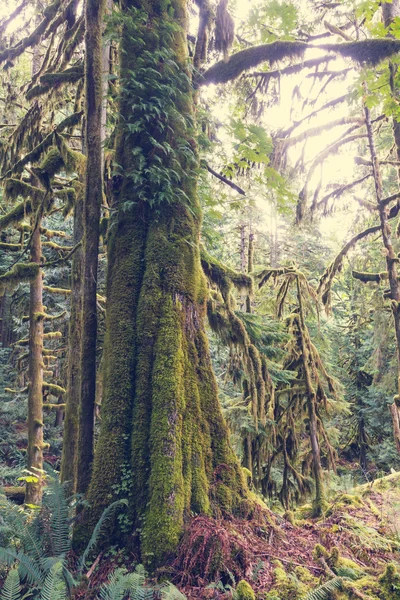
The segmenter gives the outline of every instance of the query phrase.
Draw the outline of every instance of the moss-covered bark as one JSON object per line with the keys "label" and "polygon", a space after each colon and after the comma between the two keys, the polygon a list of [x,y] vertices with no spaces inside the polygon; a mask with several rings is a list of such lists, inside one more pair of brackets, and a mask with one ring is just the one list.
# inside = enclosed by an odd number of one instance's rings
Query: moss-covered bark
{"label": "moss-covered bark", "polygon": [[[41,475],[43,467],[43,337],[43,329],[44,319],[36,316],[44,314],[43,301],[43,277],[42,270],[38,269],[35,277],[30,283],[29,331],[29,360],[28,375],[29,379],[28,396],[28,440],[27,463],[28,469],[37,474],[38,482],[28,482],[26,486],[25,503],[39,505],[42,494],[42,486]],[[30,258],[32,263],[40,264],[42,251],[41,246],[40,221],[35,218],[32,222],[33,230],[31,244],[31,254]]]}
{"label": "moss-covered bark", "polygon": [[82,301],[81,359],[84,370],[80,379],[80,400],[78,430],[76,488],[78,492],[83,493],[87,490],[90,480],[93,458],[94,411],[95,407],[96,385],[97,294],[97,279],[100,215],[103,191],[102,186],[102,165],[101,132],[103,99],[102,98],[102,20],[106,0],[87,0],[85,7],[85,76],[86,128],[85,137],[87,145],[87,158],[85,178],[85,189],[83,207],[83,225],[84,231]]}
{"label": "moss-covered bark", "polygon": [[[121,59],[121,77],[125,85],[120,107],[122,117],[117,138],[116,161],[121,167],[121,176],[116,178],[114,200],[117,215],[110,225],[105,354],[104,390],[100,437],[96,448],[92,479],[88,493],[91,509],[84,514],[75,536],[77,544],[88,534],[104,508],[117,497],[129,495],[130,517],[129,535],[133,528],[142,559],[153,568],[176,548],[186,518],[193,513],[208,513],[213,510],[244,511],[248,504],[246,486],[241,469],[229,444],[228,431],[221,415],[204,326],[206,287],[200,261],[199,237],[201,213],[196,191],[197,163],[192,135],[193,97],[186,65],[186,3],[182,0],[171,2],[135,2],[126,0],[122,6],[129,20],[124,23]],[[172,101],[168,95],[161,109],[164,126],[140,125],[139,101],[128,82],[138,66],[143,67],[141,80],[147,87],[145,100],[167,94],[175,72],[181,84]],[[177,66],[171,74],[165,73],[164,47]],[[155,167],[162,169],[165,176],[155,183]],[[168,177],[173,169],[176,175],[175,185],[171,187]],[[133,121],[137,124],[132,134],[128,123]],[[156,145],[168,144],[168,153]],[[138,157],[136,148],[141,148],[142,156]]]}
{"label": "moss-covered bark", "polygon": [[[66,407],[63,437],[63,448],[61,464],[61,481],[69,483],[71,491],[76,491],[76,452],[78,429],[78,418],[80,391],[81,357],[80,349],[81,345],[82,295],[82,272],[83,252],[81,246],[75,253],[72,260],[71,277],[70,324],[68,342],[68,362]],[[77,197],[74,208],[74,246],[81,241],[83,233],[82,218],[83,198]]]}

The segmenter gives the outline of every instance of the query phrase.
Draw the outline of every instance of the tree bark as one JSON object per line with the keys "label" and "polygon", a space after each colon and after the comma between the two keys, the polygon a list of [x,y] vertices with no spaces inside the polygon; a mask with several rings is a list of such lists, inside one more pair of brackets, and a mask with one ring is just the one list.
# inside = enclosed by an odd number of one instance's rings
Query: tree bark
{"label": "tree bark", "polygon": [[82,370],[80,387],[81,391],[78,430],[76,491],[83,494],[87,490],[90,480],[93,458],[93,449],[94,417],[96,386],[97,294],[97,280],[100,214],[102,199],[102,142],[101,138],[102,124],[103,91],[102,76],[102,19],[106,0],[87,0],[85,10],[85,84],[87,157],[83,214],[84,218],[84,243],[83,247],[84,257],[82,296],[82,331],[81,360]]}
{"label": "tree bark", "polygon": [[[70,492],[76,492],[77,458],[78,417],[80,404],[81,373],[82,361],[81,363],[82,324],[83,250],[81,245],[73,255],[71,273],[70,320],[68,342],[68,361],[66,407],[64,423],[62,456],[61,463],[61,482],[69,482]],[[73,242],[75,247],[81,241],[83,234],[83,199],[77,196],[74,208],[74,237]]]}
{"label": "tree bark", "polygon": [[325,497],[321,459],[320,447],[318,433],[318,426],[316,409],[317,403],[317,399],[310,372],[309,366],[309,350],[304,336],[306,328],[299,278],[297,276],[297,293],[299,306],[300,326],[299,330],[301,341],[302,355],[302,359],[307,397],[307,406],[309,418],[309,431],[313,461],[313,467],[315,486],[315,497],[313,505],[313,512],[314,516],[320,516],[325,508]]}
{"label": "tree bark", "polygon": [[[192,127],[194,101],[187,70],[186,34],[187,30],[186,1],[175,0],[169,5],[157,0],[145,3],[126,0],[122,3],[124,22],[121,44],[121,79],[125,82],[120,103],[121,118],[116,141],[116,163],[121,166],[121,176],[115,178],[113,213],[108,246],[108,259],[104,391],[100,434],[96,449],[92,477],[87,497],[90,504],[76,528],[76,545],[84,543],[105,507],[119,497],[128,496],[131,524],[141,560],[154,568],[176,549],[186,518],[195,513],[211,513],[217,506],[228,512],[244,513],[249,504],[243,473],[230,445],[228,431],[221,413],[204,325],[207,286],[201,269],[199,241],[201,213],[197,192],[196,158]],[[139,127],[141,92],[145,101],[158,96],[163,100],[163,129],[157,121]],[[138,66],[150,75],[140,80],[146,85],[145,93],[130,85]],[[145,178],[149,170],[163,167],[165,175],[157,185]],[[167,181],[168,169],[179,169],[179,180],[171,192]],[[165,51],[178,66],[178,70],[165,76]],[[168,142],[170,151],[166,153],[154,149],[149,136],[159,144]],[[108,539],[123,539],[123,534],[116,523]],[[169,201],[160,200],[153,207],[154,194],[168,194]],[[172,103],[170,85],[176,85],[177,77],[181,83]],[[138,158],[136,148],[142,149],[144,158]],[[126,490],[122,480],[134,483]],[[140,17],[135,21],[136,10],[140,9]],[[160,76],[152,78],[156,69]],[[132,133],[129,124],[136,124]]]}
{"label": "tree bark", "polygon": [[400,285],[396,265],[398,259],[394,250],[391,238],[391,227],[389,221],[389,208],[383,201],[383,191],[382,180],[379,162],[375,146],[372,129],[369,110],[366,106],[364,109],[365,113],[368,138],[370,150],[378,209],[381,226],[382,239],[386,252],[386,262],[390,291],[391,306],[395,331],[397,360],[398,366],[397,389],[397,394],[392,405],[390,410],[392,418],[394,438],[397,450],[400,451],[400,432],[399,428],[400,410],[395,401],[400,397]]}
{"label": "tree bark", "polygon": [[[29,378],[28,401],[28,442],[27,463],[28,469],[36,474],[38,478],[38,482],[28,482],[26,486],[25,502],[29,504],[40,505],[42,494],[43,448],[43,327],[44,321],[43,310],[43,277],[41,268],[30,285],[29,328],[29,361],[28,370]],[[34,217],[32,221],[31,262],[40,263],[42,251],[40,228],[40,220]]]}

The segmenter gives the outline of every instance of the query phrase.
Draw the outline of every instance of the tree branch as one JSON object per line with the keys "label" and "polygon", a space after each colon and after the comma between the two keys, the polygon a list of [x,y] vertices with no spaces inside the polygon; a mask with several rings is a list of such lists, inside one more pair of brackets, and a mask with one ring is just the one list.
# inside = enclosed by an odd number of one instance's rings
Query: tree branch
{"label": "tree branch", "polygon": [[206,167],[209,173],[210,173],[221,181],[229,186],[240,194],[245,196],[246,192],[241,188],[237,185],[228,179],[224,176],[220,174],[213,169],[207,164],[206,163]]}
{"label": "tree branch", "polygon": [[[243,72],[264,62],[275,62],[286,58],[301,57],[310,46],[306,42],[288,41],[279,41],[252,47],[233,54],[227,62],[220,61],[213,65],[202,74],[195,83],[198,87],[203,85],[225,83],[233,80],[240,76]],[[316,48],[337,54],[350,59],[360,64],[367,64],[374,66],[400,51],[400,40],[388,39],[370,39],[368,40],[330,44],[322,44],[311,47]]]}

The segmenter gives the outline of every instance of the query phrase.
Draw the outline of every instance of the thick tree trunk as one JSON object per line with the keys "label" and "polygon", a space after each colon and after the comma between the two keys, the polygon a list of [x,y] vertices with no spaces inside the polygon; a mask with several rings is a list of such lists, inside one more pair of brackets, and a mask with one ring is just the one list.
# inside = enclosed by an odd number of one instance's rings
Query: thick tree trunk
{"label": "thick tree trunk", "polygon": [[400,431],[398,426],[400,419],[400,384],[400,287],[396,265],[398,261],[397,255],[394,250],[391,238],[391,227],[389,221],[389,208],[382,203],[383,195],[383,190],[381,172],[374,141],[369,109],[364,107],[368,138],[373,171],[377,204],[380,219],[382,239],[386,252],[386,265],[390,289],[390,297],[395,331],[397,360],[398,366],[397,393],[391,406],[390,410],[392,418],[394,438],[397,450],[400,451]]}
{"label": "thick tree trunk", "polygon": [[[76,462],[78,427],[78,418],[80,402],[81,370],[82,365],[81,360],[82,306],[82,292],[83,280],[82,276],[83,266],[83,250],[81,246],[75,252],[72,260],[71,277],[70,320],[68,342],[68,361],[66,407],[63,436],[63,447],[61,465],[61,482],[69,482],[71,492],[76,492],[77,460]],[[82,240],[83,232],[83,200],[78,196],[75,203],[74,212],[74,246]]]}
{"label": "thick tree trunk", "polygon": [[97,294],[97,280],[100,214],[102,199],[102,142],[101,138],[102,124],[103,91],[102,76],[102,19],[106,0],[87,0],[85,8],[85,82],[87,159],[85,181],[85,191],[83,212],[84,218],[84,258],[82,298],[81,392],[78,431],[76,489],[80,493],[86,493],[90,480],[93,458],[94,413],[96,388]]}
{"label": "thick tree trunk", "polygon": [[[43,446],[43,326],[44,322],[43,295],[43,284],[42,271],[40,270],[30,285],[29,330],[29,364],[28,369],[29,379],[28,402],[28,442],[27,463],[28,469],[36,474],[39,482],[29,482],[26,486],[25,503],[39,505],[41,500],[42,492]],[[32,227],[33,231],[31,243],[31,262],[40,263],[42,251],[40,228],[40,223],[32,219]]]}
{"label": "thick tree trunk", "polygon": [[[211,513],[216,505],[227,511],[245,511],[248,506],[246,486],[242,471],[229,444],[228,431],[221,414],[204,325],[207,287],[200,263],[199,240],[201,212],[196,190],[196,160],[191,121],[193,117],[193,96],[186,69],[186,3],[180,0],[167,4],[158,0],[142,3],[124,0],[125,23],[121,45],[121,78],[124,83],[120,108],[121,120],[116,145],[116,161],[121,167],[121,177],[116,178],[113,210],[116,214],[109,230],[104,389],[101,425],[88,497],[91,509],[86,511],[76,529],[76,544],[82,543],[109,502],[128,495],[131,518],[142,560],[152,567],[160,563],[167,554],[175,550],[183,529],[184,520],[194,513]],[[162,118],[149,123],[140,119],[151,110],[152,97],[160,97]],[[171,194],[167,179],[172,169],[180,174]],[[166,54],[179,67],[164,75]],[[156,183],[146,174],[162,168],[164,176]],[[146,91],[138,91],[135,75],[137,68]],[[150,103],[144,114],[139,111],[141,100]],[[160,151],[156,144],[168,144],[169,152]],[[127,491],[123,480],[133,482]]]}

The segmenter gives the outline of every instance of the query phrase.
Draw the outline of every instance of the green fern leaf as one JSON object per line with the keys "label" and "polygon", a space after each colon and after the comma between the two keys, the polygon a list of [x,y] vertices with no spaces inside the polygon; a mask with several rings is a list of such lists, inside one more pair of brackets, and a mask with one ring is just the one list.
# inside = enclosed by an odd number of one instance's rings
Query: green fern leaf
{"label": "green fern leaf", "polygon": [[38,518],[29,521],[29,514],[25,512],[19,507],[2,497],[0,497],[0,511],[4,520],[8,527],[12,529],[14,536],[20,539],[21,544],[26,554],[30,556],[33,560],[39,562],[44,555],[44,552],[39,532],[38,523]]}
{"label": "green fern leaf", "polygon": [[186,596],[179,591],[173,584],[169,583],[166,584],[166,585],[162,587],[161,592],[161,596],[162,600],[186,600]]}
{"label": "green fern leaf", "polygon": [[310,592],[305,598],[305,600],[330,600],[332,592],[341,590],[343,585],[342,583],[343,581],[341,577],[336,577],[321,585]]}
{"label": "green fern leaf", "polygon": [[18,571],[17,567],[10,570],[10,571],[4,583],[0,600],[20,600],[21,596],[20,595],[20,580]]}
{"label": "green fern leaf", "polygon": [[40,596],[40,600],[67,600],[67,591],[65,582],[63,578],[63,574],[64,566],[62,561],[59,561],[52,566],[44,582],[42,591]]}
{"label": "green fern leaf", "polygon": [[65,554],[70,548],[69,515],[69,510],[65,485],[61,484],[58,477],[58,474],[53,471],[46,470],[48,475],[47,480],[47,484],[43,498],[43,508],[48,510],[50,517],[50,522],[51,526],[48,530],[48,536],[53,555],[58,556]]}
{"label": "green fern leaf", "polygon": [[127,506],[128,502],[125,498],[114,502],[103,511],[102,515],[96,525],[94,529],[90,540],[79,562],[79,571],[81,574],[85,567],[87,559],[91,551],[93,550],[97,543],[102,529],[106,523],[111,517],[117,508],[123,505]]}
{"label": "green fern leaf", "polygon": [[18,552],[12,548],[0,548],[0,563],[10,566],[17,562],[18,568],[21,579],[25,579],[29,584],[41,586],[44,580],[44,575],[37,563],[30,557],[21,551]]}

